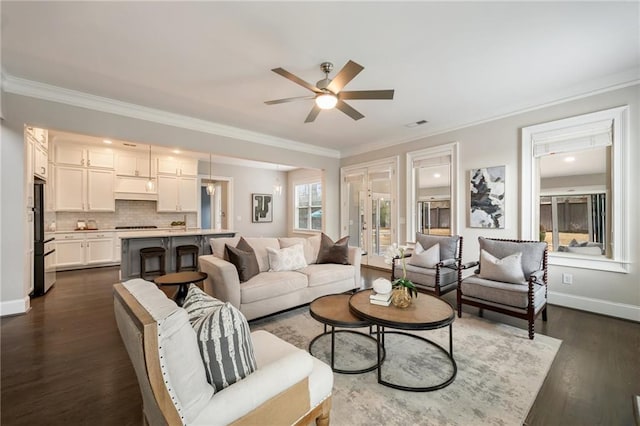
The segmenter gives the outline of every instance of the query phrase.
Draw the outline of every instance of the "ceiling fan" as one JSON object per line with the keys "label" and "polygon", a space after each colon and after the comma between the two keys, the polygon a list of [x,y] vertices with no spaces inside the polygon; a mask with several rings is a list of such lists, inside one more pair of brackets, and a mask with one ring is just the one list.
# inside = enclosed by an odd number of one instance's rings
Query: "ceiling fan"
{"label": "ceiling fan", "polygon": [[313,92],[314,95],[280,99],[264,102],[268,105],[277,104],[301,100],[314,99],[315,103],[304,123],[314,122],[321,109],[331,109],[335,107],[353,119],[358,120],[365,116],[343,101],[350,99],[369,100],[381,99],[386,100],[393,100],[394,90],[374,90],[352,91],[342,91],[343,87],[360,73],[364,67],[350,60],[331,80],[328,76],[333,69],[333,63],[324,61],[320,66],[326,77],[313,85],[301,79],[295,75],[281,68],[271,69],[276,73]]}

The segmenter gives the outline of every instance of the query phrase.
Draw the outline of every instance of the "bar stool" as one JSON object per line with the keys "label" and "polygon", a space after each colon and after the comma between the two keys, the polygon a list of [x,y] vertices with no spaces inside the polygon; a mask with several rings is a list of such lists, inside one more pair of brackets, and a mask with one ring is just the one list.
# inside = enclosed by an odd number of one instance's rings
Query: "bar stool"
{"label": "bar stool", "polygon": [[[176,266],[176,272],[187,271],[197,271],[197,259],[199,252],[199,247],[195,245],[182,245],[176,247],[176,257],[177,261]],[[182,265],[182,257],[187,255],[191,256],[191,265]]]}
{"label": "bar stool", "polygon": [[[166,275],[165,264],[165,256],[166,250],[162,247],[149,247],[147,248],[143,248],[139,250],[140,258],[140,277],[145,280],[147,275]],[[155,270],[146,270],[146,264],[148,259],[154,259],[158,257],[159,263],[159,269]]]}

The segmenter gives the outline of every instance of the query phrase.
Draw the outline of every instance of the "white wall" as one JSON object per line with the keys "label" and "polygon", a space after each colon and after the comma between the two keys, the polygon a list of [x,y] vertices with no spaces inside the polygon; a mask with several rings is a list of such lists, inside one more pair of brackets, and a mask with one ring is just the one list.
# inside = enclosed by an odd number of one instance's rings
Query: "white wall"
{"label": "white wall", "polygon": [[[2,238],[0,304],[3,313],[12,307],[28,304],[29,299],[23,286],[24,277],[23,262],[23,233],[26,227],[15,224],[22,224],[24,197],[22,186],[23,172],[23,123],[39,127],[89,135],[173,147],[181,147],[188,150],[214,153],[226,156],[326,170],[325,187],[326,211],[334,213],[326,215],[326,233],[336,239],[339,234],[339,159],[284,149],[153,122],[68,105],[14,94],[2,93],[2,111],[5,119],[2,130],[1,158],[2,196]],[[283,233],[287,231],[271,229],[269,233]],[[254,234],[252,228],[246,234]]]}
{"label": "white wall", "polygon": [[[628,158],[631,165],[629,204],[631,224],[627,230],[630,236],[630,264],[629,273],[615,273],[556,266],[550,266],[550,302],[640,321],[640,277],[638,265],[640,260],[640,232],[638,212],[640,208],[640,168],[636,167],[640,162],[640,148],[639,137],[640,85],[630,87],[595,95],[485,123],[342,159],[341,166],[346,166],[387,157],[391,155],[401,155],[399,175],[400,181],[399,206],[406,206],[406,162],[402,160],[407,152],[457,141],[460,143],[460,168],[458,173],[460,194],[458,218],[464,242],[463,258],[465,262],[478,259],[478,236],[505,238],[518,238],[521,234],[519,221],[520,189],[520,131],[522,127],[625,105],[630,105],[630,148]],[[468,228],[469,190],[469,170],[474,168],[506,165],[506,198],[505,202],[506,228],[499,230]],[[573,274],[573,285],[561,285],[561,277],[564,272]],[[401,218],[407,217],[407,213],[402,207],[400,213]],[[401,229],[400,235],[404,238],[406,231]]]}

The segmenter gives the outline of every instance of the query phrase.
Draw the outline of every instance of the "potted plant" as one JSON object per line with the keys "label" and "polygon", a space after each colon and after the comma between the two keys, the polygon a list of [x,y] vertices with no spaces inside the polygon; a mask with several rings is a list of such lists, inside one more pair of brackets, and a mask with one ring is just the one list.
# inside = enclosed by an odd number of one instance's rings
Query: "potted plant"
{"label": "potted plant", "polygon": [[411,299],[418,296],[418,292],[414,284],[410,280],[406,278],[406,263],[405,248],[400,247],[394,242],[387,250],[385,257],[385,262],[392,265],[393,269],[395,266],[395,261],[399,259],[402,263],[402,269],[403,273],[401,278],[396,279],[392,282],[393,288],[391,301],[394,306],[401,308],[407,308],[411,303]]}

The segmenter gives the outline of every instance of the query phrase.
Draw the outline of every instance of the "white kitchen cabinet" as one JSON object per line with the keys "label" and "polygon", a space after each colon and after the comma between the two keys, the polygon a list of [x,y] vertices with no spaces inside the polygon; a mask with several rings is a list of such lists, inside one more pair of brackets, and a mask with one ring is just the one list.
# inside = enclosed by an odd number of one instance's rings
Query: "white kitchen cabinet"
{"label": "white kitchen cabinet", "polygon": [[197,160],[193,159],[177,159],[173,157],[158,157],[157,162],[157,168],[158,174],[163,174],[177,176],[197,176]]}
{"label": "white kitchen cabinet", "polygon": [[149,156],[126,152],[121,152],[116,155],[116,175],[120,176],[141,177],[149,177]]}
{"label": "white kitchen cabinet", "polygon": [[84,245],[85,243],[83,235],[69,234],[60,234],[56,236],[55,252],[56,260],[56,268],[67,268],[85,266],[85,252]]}
{"label": "white kitchen cabinet", "polygon": [[197,211],[197,179],[190,177],[179,177],[158,175],[158,193],[157,212],[188,212]]}
{"label": "white kitchen cabinet", "polygon": [[25,175],[24,192],[26,196],[26,208],[29,209],[34,207],[34,142],[31,138],[25,137],[24,162]]}
{"label": "white kitchen cabinet", "polygon": [[56,268],[70,269],[107,264],[111,264],[118,261],[114,255],[115,233],[111,232],[78,232],[74,233],[61,233],[56,235]]}
{"label": "white kitchen cabinet", "polygon": [[98,170],[57,165],[55,171],[55,189],[56,211],[115,211],[114,186],[114,172],[107,170]]}
{"label": "white kitchen cabinet", "polygon": [[35,144],[34,155],[34,174],[42,179],[46,181],[48,176],[48,158],[47,151],[39,144]]}
{"label": "white kitchen cabinet", "polygon": [[87,206],[87,211],[100,211],[111,212],[115,211],[114,184],[114,172],[106,170],[96,170],[90,169],[86,171],[87,181],[87,190],[86,194]]}
{"label": "white kitchen cabinet", "polygon": [[56,164],[61,165],[79,166],[84,167],[110,169],[114,169],[114,157],[113,150],[109,148],[93,147],[89,147],[78,144],[60,143],[56,144],[55,155],[55,160]]}

